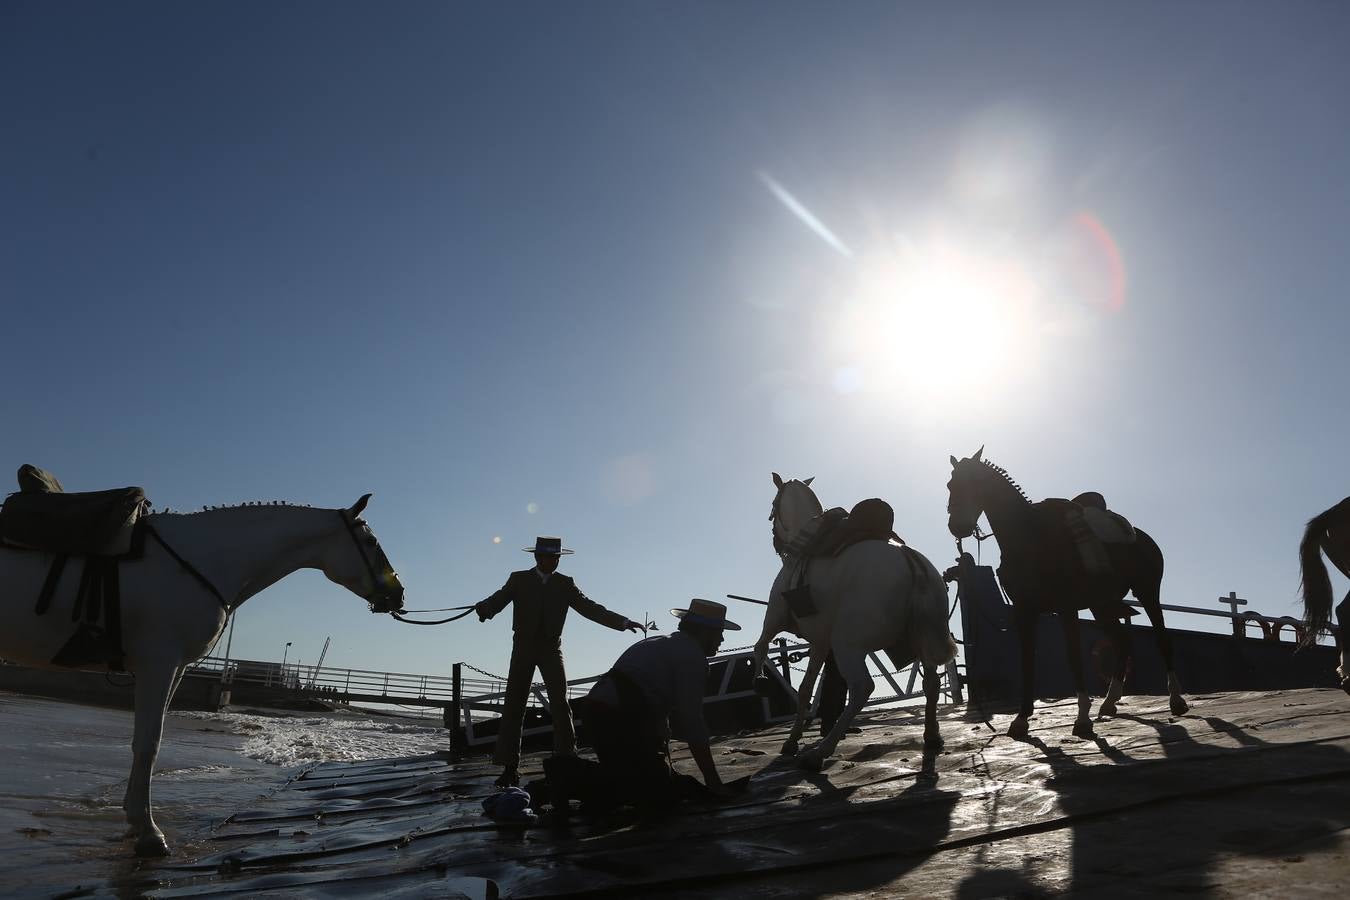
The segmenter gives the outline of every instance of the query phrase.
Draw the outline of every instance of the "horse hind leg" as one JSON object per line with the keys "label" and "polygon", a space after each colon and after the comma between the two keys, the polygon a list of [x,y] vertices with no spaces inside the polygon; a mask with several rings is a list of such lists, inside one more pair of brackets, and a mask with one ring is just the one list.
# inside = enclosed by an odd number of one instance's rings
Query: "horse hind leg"
{"label": "horse hind leg", "polygon": [[848,686],[848,701],[843,712],[823,739],[813,746],[802,752],[799,758],[799,764],[806,768],[818,770],[834,751],[858,712],[863,707],[874,688],[873,680],[867,668],[865,652],[855,648],[843,648],[836,646],[832,648],[835,663]]}
{"label": "horse hind leg", "polygon": [[1164,661],[1169,695],[1169,710],[1173,716],[1182,716],[1188,711],[1189,707],[1182,694],[1180,683],[1175,671],[1170,637],[1165,626],[1158,587],[1154,586],[1146,590],[1134,591],[1150,621],[1159,651]]}
{"label": "horse hind leg", "polygon": [[163,856],[169,852],[164,835],[154,821],[152,813],[151,780],[163,732],[164,718],[177,672],[176,668],[160,669],[140,666],[136,673],[135,702],[135,724],[132,744],[133,760],[123,807],[135,838],[135,851],[138,856]]}

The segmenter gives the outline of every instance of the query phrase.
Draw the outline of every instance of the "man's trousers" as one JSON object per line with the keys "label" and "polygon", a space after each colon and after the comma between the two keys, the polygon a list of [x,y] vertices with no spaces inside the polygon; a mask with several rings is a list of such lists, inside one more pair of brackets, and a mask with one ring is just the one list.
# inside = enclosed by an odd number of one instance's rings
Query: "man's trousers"
{"label": "man's trousers", "polygon": [[567,688],[563,657],[560,648],[540,649],[525,642],[516,641],[513,645],[503,710],[493,760],[504,767],[515,768],[519,761],[523,717],[532,684],[534,671],[538,669],[546,688],[553,725],[554,753],[573,756],[576,752],[576,738],[570,708],[567,702]]}

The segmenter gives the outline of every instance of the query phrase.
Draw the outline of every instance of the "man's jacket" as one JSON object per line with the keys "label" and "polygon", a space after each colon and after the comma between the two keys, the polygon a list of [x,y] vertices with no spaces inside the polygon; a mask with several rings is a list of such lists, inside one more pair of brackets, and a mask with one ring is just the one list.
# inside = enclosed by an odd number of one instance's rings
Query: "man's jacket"
{"label": "man's jacket", "polygon": [[609,610],[585,596],[576,586],[572,577],[554,571],[544,583],[535,569],[512,572],[503,587],[478,605],[479,612],[487,618],[492,618],[509,604],[514,602],[513,627],[515,641],[528,643],[542,649],[558,649],[569,607],[591,620],[617,630],[622,630],[628,618]]}

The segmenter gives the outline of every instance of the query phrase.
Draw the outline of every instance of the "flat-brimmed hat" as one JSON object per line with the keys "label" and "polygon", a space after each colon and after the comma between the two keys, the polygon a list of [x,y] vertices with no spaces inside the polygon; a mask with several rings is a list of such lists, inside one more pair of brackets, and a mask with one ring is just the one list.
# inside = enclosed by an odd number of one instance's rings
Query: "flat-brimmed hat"
{"label": "flat-brimmed hat", "polygon": [[561,548],[561,537],[545,536],[538,536],[534,548],[521,548],[526,552],[545,555],[565,555],[572,554],[573,550]]}
{"label": "flat-brimmed hat", "polygon": [[678,618],[726,630],[740,630],[740,626],[726,619],[726,606],[718,602],[695,598],[691,600],[688,609],[671,609],[671,614]]}

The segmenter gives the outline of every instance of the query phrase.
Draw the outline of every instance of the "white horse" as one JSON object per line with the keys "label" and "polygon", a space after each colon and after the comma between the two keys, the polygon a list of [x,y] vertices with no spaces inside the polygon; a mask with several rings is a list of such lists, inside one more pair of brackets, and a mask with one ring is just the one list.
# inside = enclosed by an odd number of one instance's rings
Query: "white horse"
{"label": "white horse", "polygon": [[[812,479],[783,481],[776,472],[772,477],[777,490],[771,513],[775,545],[785,562],[773,585],[762,632],[754,648],[755,670],[759,672],[767,657],[770,642],[781,630],[795,633],[810,643],[809,663],[799,689],[796,719],[781,752],[794,755],[803,731],[817,677],[826,657],[831,654],[848,687],[848,705],[825,737],[799,755],[801,765],[817,769],[829,757],[874,688],[866,662],[867,653],[885,649],[895,662],[921,661],[925,696],[924,769],[931,772],[942,743],[936,717],[941,668],[956,656],[956,646],[947,626],[947,594],[944,580],[930,561],[912,549],[881,540],[866,540],[850,546],[836,556],[803,561],[792,555],[790,547],[795,532],[823,511],[809,484]],[[814,612],[793,616],[785,592],[792,589],[804,564]]]}
{"label": "white horse", "polygon": [[[135,715],[132,764],[123,804],[138,855],[164,855],[169,851],[163,834],[152,818],[150,784],[163,730],[165,711],[185,667],[204,655],[220,635],[231,612],[246,600],[299,568],[319,568],[329,579],[367,600],[375,613],[402,610],[403,587],[371,530],[359,516],[372,495],[366,494],[349,509],[325,509],[284,505],[244,505],[189,514],[159,513],[143,517],[147,529],[142,557],[120,561],[121,647],[125,670],[135,674]],[[71,559],[42,615],[34,611],[54,558],[52,552],[0,549],[0,658],[47,669],[78,628],[73,616],[80,577],[77,559]]]}

